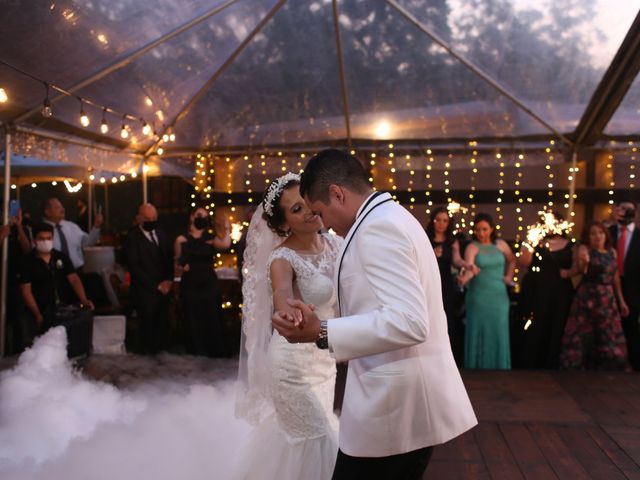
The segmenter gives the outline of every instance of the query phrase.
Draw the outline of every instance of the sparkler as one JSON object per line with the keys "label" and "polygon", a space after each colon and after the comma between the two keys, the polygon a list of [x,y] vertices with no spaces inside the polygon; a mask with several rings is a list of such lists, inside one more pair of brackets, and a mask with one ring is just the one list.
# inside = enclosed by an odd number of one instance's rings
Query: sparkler
{"label": "sparkler", "polygon": [[243,224],[237,223],[233,223],[231,226],[231,231],[230,235],[231,239],[235,242],[238,242],[241,238],[242,236]]}
{"label": "sparkler", "polygon": [[539,211],[540,221],[533,225],[527,226],[527,239],[521,244],[531,251],[533,251],[537,245],[539,245],[542,240],[549,235],[561,235],[566,232],[570,232],[574,224],[565,220],[559,221],[551,211]]}
{"label": "sparkler", "polygon": [[468,209],[460,204],[454,201],[451,201],[447,206],[447,210],[450,216],[454,215],[455,214],[462,213],[463,215],[467,213]]}

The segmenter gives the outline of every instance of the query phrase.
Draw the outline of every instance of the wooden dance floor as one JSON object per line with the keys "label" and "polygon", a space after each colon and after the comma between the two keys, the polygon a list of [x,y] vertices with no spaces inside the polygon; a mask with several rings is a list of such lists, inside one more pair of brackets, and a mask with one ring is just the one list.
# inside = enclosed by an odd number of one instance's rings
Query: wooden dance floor
{"label": "wooden dance floor", "polygon": [[571,479],[640,479],[640,374],[594,372],[492,371],[464,371],[463,377],[479,420],[479,426],[455,440],[436,448],[424,479]]}

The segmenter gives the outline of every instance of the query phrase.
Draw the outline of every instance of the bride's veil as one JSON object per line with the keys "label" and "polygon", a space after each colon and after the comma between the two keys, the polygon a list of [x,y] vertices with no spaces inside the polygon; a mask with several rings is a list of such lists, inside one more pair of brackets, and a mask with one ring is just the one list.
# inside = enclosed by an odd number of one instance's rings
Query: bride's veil
{"label": "bride's veil", "polygon": [[253,215],[248,229],[246,247],[244,255],[242,292],[243,296],[242,325],[235,413],[237,417],[243,418],[255,425],[272,412],[273,407],[269,399],[269,387],[270,371],[268,357],[268,349],[272,333],[271,317],[272,313],[272,292],[267,276],[267,263],[270,253],[285,239],[273,233],[262,216],[263,208],[261,204]]}

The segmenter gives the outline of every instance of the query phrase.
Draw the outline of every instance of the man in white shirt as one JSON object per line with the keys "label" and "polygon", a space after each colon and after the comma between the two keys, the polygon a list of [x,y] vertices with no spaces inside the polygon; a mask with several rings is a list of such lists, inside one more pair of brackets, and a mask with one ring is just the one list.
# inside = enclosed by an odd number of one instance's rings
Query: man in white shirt
{"label": "man in white shirt", "polygon": [[54,249],[63,252],[70,258],[73,265],[76,270],[80,270],[84,265],[83,247],[95,245],[99,241],[100,233],[100,228],[103,222],[103,218],[101,214],[97,214],[95,218],[94,225],[89,234],[85,232],[75,223],[65,219],[65,208],[57,198],[53,197],[46,200],[43,205],[43,220],[54,227]]}
{"label": "man in white shirt", "polygon": [[613,213],[617,223],[608,228],[612,238],[613,248],[617,251],[618,267],[618,272],[620,276],[623,296],[629,308],[629,315],[621,319],[627,345],[629,360],[635,370],[640,372],[640,328],[639,324],[640,308],[640,233],[635,223],[636,210],[633,202],[625,200],[618,202]]}

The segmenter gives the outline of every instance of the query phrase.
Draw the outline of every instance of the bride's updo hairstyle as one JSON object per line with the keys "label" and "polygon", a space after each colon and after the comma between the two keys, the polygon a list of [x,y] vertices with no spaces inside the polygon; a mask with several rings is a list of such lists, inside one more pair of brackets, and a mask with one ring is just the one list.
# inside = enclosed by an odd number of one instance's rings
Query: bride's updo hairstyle
{"label": "bride's updo hairstyle", "polygon": [[280,205],[280,199],[284,191],[300,184],[300,175],[293,173],[287,173],[287,174],[273,181],[269,186],[266,191],[262,201],[263,211],[262,218],[266,221],[269,228],[278,235],[284,237],[288,236],[289,232],[282,229],[282,227],[286,221],[284,212]]}

